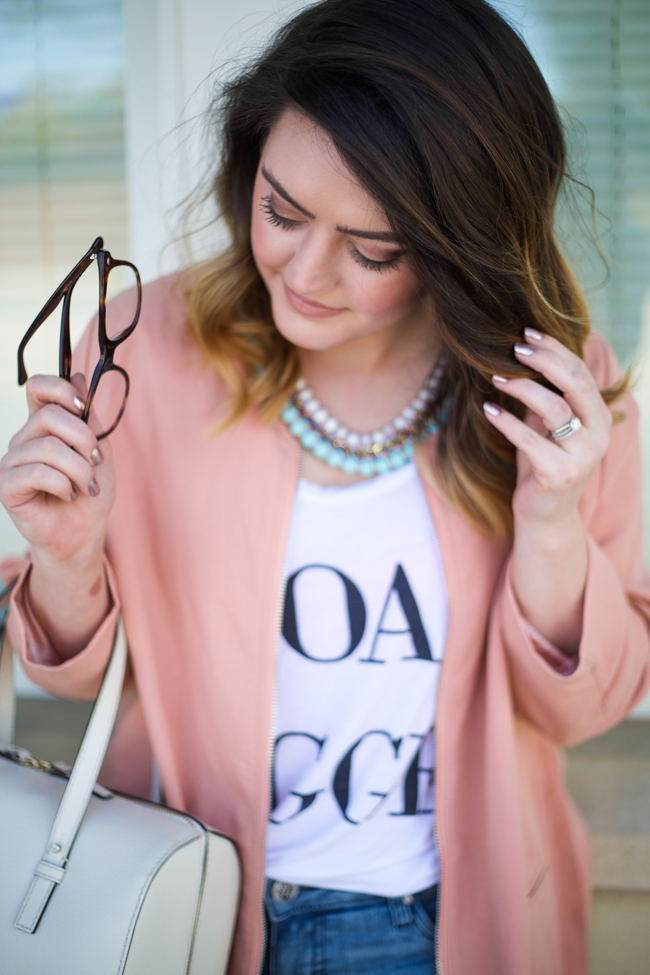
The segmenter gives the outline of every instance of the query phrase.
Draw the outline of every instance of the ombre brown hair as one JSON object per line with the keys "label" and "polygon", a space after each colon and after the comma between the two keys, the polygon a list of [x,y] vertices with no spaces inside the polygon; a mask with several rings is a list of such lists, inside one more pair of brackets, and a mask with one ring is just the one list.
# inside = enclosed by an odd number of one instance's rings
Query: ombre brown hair
{"label": "ombre brown hair", "polygon": [[[222,153],[213,188],[233,241],[225,253],[194,272],[188,299],[190,330],[204,353],[232,392],[231,423],[255,406],[268,421],[276,419],[300,373],[296,350],[274,327],[269,296],[253,261],[250,239],[252,192],[262,148],[271,127],[288,107],[302,112],[328,133],[351,172],[383,209],[396,236],[432,298],[446,365],[438,402],[451,404],[436,443],[436,474],[445,494],[474,524],[493,535],[512,533],[512,496],[516,480],[515,449],[483,416],[484,399],[501,401],[521,417],[524,407],[493,388],[491,375],[516,376],[533,374],[514,359],[513,347],[528,326],[553,336],[580,356],[590,327],[584,297],[555,240],[554,209],[566,170],[566,151],[561,121],[545,81],[522,39],[485,0],[324,0],[302,11],[281,29],[265,53],[222,91],[210,115],[220,134]],[[624,382],[602,394],[608,403],[623,392]]]}

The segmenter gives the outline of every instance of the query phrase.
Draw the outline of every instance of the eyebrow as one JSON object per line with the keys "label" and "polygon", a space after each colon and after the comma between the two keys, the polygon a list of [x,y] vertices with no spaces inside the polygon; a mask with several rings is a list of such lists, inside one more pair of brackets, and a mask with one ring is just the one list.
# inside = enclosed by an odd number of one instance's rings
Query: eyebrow
{"label": "eyebrow", "polygon": [[[337,225],[336,229],[339,233],[364,239],[373,240],[395,244],[398,243],[396,238],[392,233],[384,231],[364,231]],[[315,219],[315,215],[309,211],[295,200],[291,196],[277,179],[270,174],[266,168],[262,166],[261,171],[264,178],[280,196],[292,206],[304,215],[311,219]]]}

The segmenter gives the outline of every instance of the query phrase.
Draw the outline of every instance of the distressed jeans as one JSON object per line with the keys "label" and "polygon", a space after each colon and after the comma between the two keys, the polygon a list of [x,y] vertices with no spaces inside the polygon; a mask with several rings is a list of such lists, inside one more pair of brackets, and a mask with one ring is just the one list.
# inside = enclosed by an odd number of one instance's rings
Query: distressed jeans
{"label": "distressed jeans", "polygon": [[413,895],[391,898],[319,888],[303,887],[267,879],[265,893],[267,942],[262,975],[436,975],[435,949],[438,885]]}

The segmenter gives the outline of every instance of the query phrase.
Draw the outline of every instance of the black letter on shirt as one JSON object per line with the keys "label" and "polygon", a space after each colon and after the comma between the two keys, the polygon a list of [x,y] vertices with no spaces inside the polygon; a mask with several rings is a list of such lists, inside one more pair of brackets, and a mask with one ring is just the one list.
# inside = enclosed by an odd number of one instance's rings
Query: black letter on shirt
{"label": "black letter on shirt", "polygon": [[[347,811],[350,800],[350,785],[353,754],[364,739],[372,735],[382,735],[386,737],[393,747],[394,753],[397,758],[402,739],[392,739],[388,731],[377,730],[367,732],[359,738],[343,757],[336,769],[333,780],[333,793],[345,819],[356,826],[359,822],[348,816]],[[370,794],[383,800],[388,793],[372,792]]]}
{"label": "black letter on shirt", "polygon": [[[386,598],[377,630],[373,642],[369,657],[361,660],[361,662],[384,663],[384,660],[375,659],[374,655],[378,640],[380,634],[399,634],[410,633],[416,654],[401,659],[407,660],[414,659],[433,660],[430,648],[416,601],[403,568],[398,563],[393,581]],[[396,592],[401,604],[404,614],[409,625],[407,629],[391,630],[382,628],[382,624],[386,615],[392,591]]]}
{"label": "black letter on shirt", "polygon": [[[403,785],[404,808],[402,812],[389,814],[393,816],[412,816],[425,813],[429,814],[433,813],[433,809],[424,809],[418,810],[419,792],[419,776],[423,773],[428,773],[428,786],[433,784],[435,772],[433,768],[420,766],[422,743],[416,753],[405,775]],[[423,739],[427,736],[418,735],[408,737],[419,737]]]}
{"label": "black letter on shirt", "polygon": [[[315,564],[304,566],[291,575],[287,581],[285,597],[282,630],[282,635],[289,645],[299,653],[312,661],[325,663],[330,662],[336,662],[349,656],[356,648],[363,637],[366,621],[366,611],[363,598],[359,590],[353,582],[339,570],[331,566]],[[294,590],[295,581],[300,573],[313,568],[327,569],[337,574],[344,584],[346,595],[350,634],[350,643],[348,649],[340,656],[326,659],[311,656],[301,645],[298,632]]]}
{"label": "black letter on shirt", "polygon": [[[319,739],[309,733],[303,732],[287,732],[279,735],[275,742],[274,747],[271,777],[271,813],[277,808],[278,802],[275,778],[275,760],[278,746],[281,741],[286,738],[299,736],[311,739],[318,747],[316,758],[318,760],[326,738]],[[294,813],[281,820],[273,819],[272,815],[269,816],[269,821],[275,824],[282,824],[290,821],[311,806],[315,800],[318,794],[325,790],[321,789],[313,793],[309,794],[302,794],[292,790],[288,793],[301,800],[300,808]]]}

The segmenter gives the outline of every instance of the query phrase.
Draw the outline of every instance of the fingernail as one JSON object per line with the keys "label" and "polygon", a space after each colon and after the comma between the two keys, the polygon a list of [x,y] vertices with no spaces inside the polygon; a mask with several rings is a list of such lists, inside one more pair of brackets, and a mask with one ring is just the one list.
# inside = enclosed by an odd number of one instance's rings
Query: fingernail
{"label": "fingernail", "polygon": [[527,339],[531,339],[535,341],[541,341],[543,338],[543,334],[533,329],[529,328],[525,328],[524,333]]}
{"label": "fingernail", "polygon": [[524,356],[530,356],[534,353],[534,349],[526,345],[517,344],[513,347],[516,353]]}
{"label": "fingernail", "polygon": [[73,403],[75,407],[78,411],[82,413],[85,407],[85,402],[77,396],[74,397]]}
{"label": "fingernail", "polygon": [[496,417],[501,413],[501,409],[493,404],[486,401],[483,405],[484,410],[488,415]]}
{"label": "fingernail", "polygon": [[504,384],[508,382],[508,379],[497,375],[493,375],[492,378],[493,382],[502,383]]}
{"label": "fingernail", "polygon": [[96,497],[100,492],[100,488],[96,480],[93,478],[89,484],[89,492],[91,496]]}
{"label": "fingernail", "polygon": [[103,463],[104,459],[103,455],[97,446],[95,447],[91,454],[91,459],[94,465],[98,466]]}
{"label": "fingernail", "polygon": [[70,498],[71,502],[76,500],[78,496],[76,491],[75,491],[73,487],[70,492]]}

